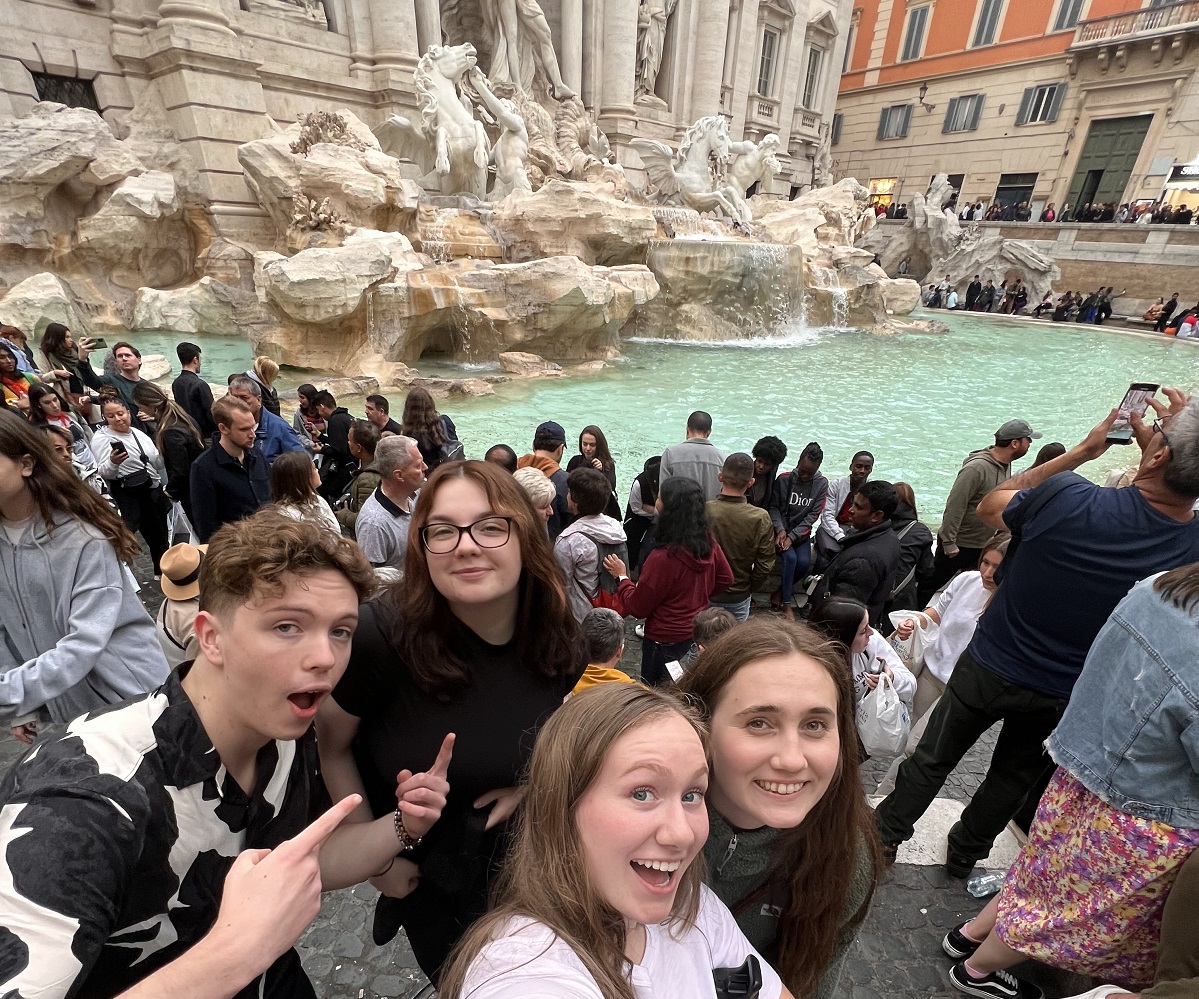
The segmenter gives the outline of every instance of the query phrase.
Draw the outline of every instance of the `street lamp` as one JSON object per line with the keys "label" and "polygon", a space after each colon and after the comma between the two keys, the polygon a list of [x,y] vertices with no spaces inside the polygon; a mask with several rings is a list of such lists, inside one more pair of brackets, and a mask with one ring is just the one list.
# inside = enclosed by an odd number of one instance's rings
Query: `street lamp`
{"label": "street lamp", "polygon": [[918,93],[918,99],[921,106],[927,113],[931,113],[936,107],[936,105],[927,103],[925,99],[929,89],[927,83],[922,83]]}

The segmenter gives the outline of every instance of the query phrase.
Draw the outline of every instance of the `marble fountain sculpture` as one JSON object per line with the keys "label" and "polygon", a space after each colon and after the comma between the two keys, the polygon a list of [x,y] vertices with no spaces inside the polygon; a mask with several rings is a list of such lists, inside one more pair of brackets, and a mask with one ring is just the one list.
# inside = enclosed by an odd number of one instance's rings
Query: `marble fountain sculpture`
{"label": "marble fountain sculpture", "polygon": [[[650,180],[644,191],[633,186],[579,98],[562,81],[544,20],[527,0],[514,21],[503,0],[482,4],[491,59],[485,75],[473,44],[430,46],[414,72],[419,119],[393,116],[372,129],[348,110],[314,111],[284,129],[264,117],[262,137],[238,146],[237,159],[263,213],[266,236],[258,242],[225,238],[215,231],[186,152],[153,108],[136,108],[121,139],[93,112],[43,102],[22,118],[0,122],[0,259],[4,265],[0,316],[38,336],[48,321],[63,321],[79,334],[166,329],[185,334],[240,334],[283,364],[404,384],[418,376],[410,367],[426,354],[481,361],[514,352],[585,363],[618,355],[622,337],[636,334],[698,339],[748,337],[797,321],[888,329],[888,312],[909,312],[919,292],[913,281],[891,282],[854,244],[873,222],[866,191],[852,179],[787,202],[745,195],[749,187],[778,169],[779,137],[734,143],[721,116],[700,118],[676,149],[649,140],[633,140]],[[659,32],[674,2],[647,3],[639,53],[639,85],[651,87],[661,59]]]}

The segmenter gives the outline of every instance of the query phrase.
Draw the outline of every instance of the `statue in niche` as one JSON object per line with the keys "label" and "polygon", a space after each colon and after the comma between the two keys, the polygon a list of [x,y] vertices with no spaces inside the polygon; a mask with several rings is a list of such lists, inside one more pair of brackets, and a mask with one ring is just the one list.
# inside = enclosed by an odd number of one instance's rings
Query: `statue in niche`
{"label": "statue in niche", "polygon": [[518,91],[531,92],[536,71],[539,67],[548,79],[551,95],[557,100],[563,100],[576,95],[562,78],[548,23],[537,0],[481,0],[485,34],[491,46],[492,60],[487,76],[492,83],[512,83]]}
{"label": "statue in niche", "polygon": [[777,153],[782,141],[777,134],[771,133],[764,136],[760,142],[744,141],[730,144],[730,151],[733,157],[727,172],[727,181],[743,195],[753,184],[766,179],[781,171],[781,165]]}
{"label": "statue in niche", "polygon": [[422,170],[421,186],[447,195],[466,194],[481,199],[485,196],[490,144],[481,122],[475,119],[472,106],[462,90],[467,77],[478,66],[475,47],[468,43],[455,46],[432,45],[419,61],[413,76],[422,120],[419,127],[401,115],[394,115],[374,130],[384,151],[400,159],[416,163]]}
{"label": "statue in niche", "polygon": [[752,221],[752,214],[741,192],[724,180],[731,161],[731,147],[726,120],[721,115],[711,115],[700,119],[688,129],[677,153],[665,144],[655,140],[636,138],[629,143],[641,157],[658,201],[664,204],[682,204],[701,213],[711,211],[738,224]]}
{"label": "statue in niche", "polygon": [[471,83],[485,109],[502,130],[492,149],[490,158],[497,175],[489,200],[499,200],[514,192],[532,193],[532,188],[527,169],[530,149],[529,132],[514,102],[494,95],[485,76],[476,66],[469,75]]}
{"label": "statue in niche", "polygon": [[824,126],[824,133],[816,153],[814,161],[814,187],[830,186],[833,182],[833,159],[831,151],[831,132],[828,126]]}
{"label": "statue in niche", "polygon": [[641,0],[638,12],[638,30],[636,80],[636,95],[654,97],[657,79],[663,58],[667,23],[677,4],[677,0]]}

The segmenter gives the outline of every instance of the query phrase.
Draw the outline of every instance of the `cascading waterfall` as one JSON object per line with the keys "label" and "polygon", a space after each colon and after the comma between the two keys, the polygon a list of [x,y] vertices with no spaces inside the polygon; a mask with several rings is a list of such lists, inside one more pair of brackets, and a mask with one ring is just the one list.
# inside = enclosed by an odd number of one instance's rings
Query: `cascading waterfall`
{"label": "cascading waterfall", "polygon": [[[809,262],[809,271],[813,281],[813,285],[805,299],[812,299],[814,291],[827,294],[831,307],[831,326],[838,328],[848,328],[848,314],[849,308],[848,291],[842,287],[839,272],[834,268],[827,268]],[[810,311],[805,307],[805,322]],[[811,304],[806,300],[805,306]]]}

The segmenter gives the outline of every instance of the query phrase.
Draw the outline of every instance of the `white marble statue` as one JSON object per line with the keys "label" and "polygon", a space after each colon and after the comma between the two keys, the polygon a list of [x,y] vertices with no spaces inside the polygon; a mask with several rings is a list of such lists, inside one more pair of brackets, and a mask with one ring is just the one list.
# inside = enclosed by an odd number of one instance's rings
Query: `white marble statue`
{"label": "white marble statue", "polygon": [[492,60],[486,77],[493,83],[510,83],[519,90],[530,93],[537,68],[542,70],[549,82],[552,96],[559,101],[576,95],[563,81],[549,26],[537,0],[480,0],[485,32],[491,46]]}
{"label": "white marble statue", "polygon": [[495,96],[484,74],[476,67],[470,72],[470,81],[480,100],[501,129],[501,133],[491,150],[491,163],[495,166],[496,178],[489,200],[499,200],[516,191],[527,193],[533,192],[527,168],[530,150],[529,131],[514,102]]}
{"label": "white marble statue", "polygon": [[777,134],[771,133],[766,135],[757,143],[750,141],[730,143],[730,151],[733,157],[727,172],[726,180],[743,195],[753,184],[766,179],[781,171],[781,165],[777,154],[782,142]]}
{"label": "white marble statue", "polygon": [[455,46],[432,45],[420,59],[414,73],[421,119],[419,128],[401,115],[393,115],[374,131],[384,151],[400,159],[417,163],[425,173],[420,182],[425,189],[435,189],[446,195],[467,194],[481,199],[485,196],[490,144],[481,122],[475,119],[472,106],[461,90],[464,79],[478,66],[474,45],[467,43]]}
{"label": "white marble statue", "polygon": [[710,211],[736,222],[752,221],[752,214],[741,193],[724,180],[731,158],[727,121],[720,114],[701,118],[688,129],[677,153],[668,146],[655,140],[636,138],[629,143],[640,155],[660,203],[682,204],[701,212]]}
{"label": "white marble statue", "polygon": [[638,41],[636,75],[636,95],[654,96],[657,78],[663,60],[667,23],[677,4],[677,0],[641,0],[638,12]]}

